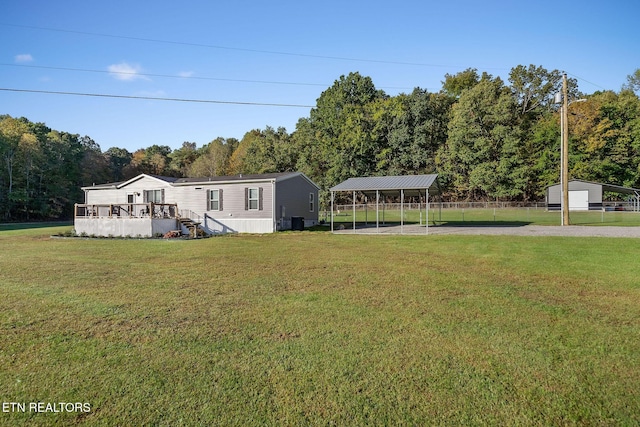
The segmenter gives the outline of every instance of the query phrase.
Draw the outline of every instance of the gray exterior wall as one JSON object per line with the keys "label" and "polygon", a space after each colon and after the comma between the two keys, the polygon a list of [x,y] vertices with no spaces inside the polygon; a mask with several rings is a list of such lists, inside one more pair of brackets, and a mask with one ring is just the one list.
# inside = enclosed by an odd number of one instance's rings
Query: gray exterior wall
{"label": "gray exterior wall", "polygon": [[[276,192],[275,211],[279,229],[291,229],[291,217],[303,217],[305,227],[309,227],[318,223],[318,188],[302,175],[296,175],[276,182]],[[310,194],[312,194],[313,200],[313,211],[310,207]]]}
{"label": "gray exterior wall", "polygon": [[[602,209],[602,192],[603,194],[602,185],[575,180],[568,183],[569,192],[574,191],[588,191],[589,209]],[[561,185],[557,184],[547,188],[547,206],[549,210],[559,210],[561,205]]]}

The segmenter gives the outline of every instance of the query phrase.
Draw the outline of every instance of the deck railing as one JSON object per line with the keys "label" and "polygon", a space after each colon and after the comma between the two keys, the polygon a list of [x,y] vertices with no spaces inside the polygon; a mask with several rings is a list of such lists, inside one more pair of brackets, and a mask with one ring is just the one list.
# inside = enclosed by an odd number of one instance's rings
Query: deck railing
{"label": "deck railing", "polygon": [[204,219],[200,215],[193,211],[188,209],[181,209],[178,214],[180,219],[181,218],[185,218],[190,219],[195,222],[202,223]]}
{"label": "deck railing", "polygon": [[177,218],[178,214],[177,204],[143,203],[129,203],[125,204],[75,204],[75,217],[80,218]]}

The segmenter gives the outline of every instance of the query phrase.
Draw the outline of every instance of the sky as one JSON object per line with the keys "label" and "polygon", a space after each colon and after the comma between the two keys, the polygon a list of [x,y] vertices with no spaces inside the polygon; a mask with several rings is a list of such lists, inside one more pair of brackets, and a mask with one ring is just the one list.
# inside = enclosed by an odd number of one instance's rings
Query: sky
{"label": "sky", "polygon": [[473,68],[507,80],[510,68],[530,64],[564,72],[578,80],[579,90],[586,94],[602,90],[618,91],[640,64],[640,4],[637,0],[493,1],[387,1],[369,0],[306,2],[302,1],[194,0],[181,3],[163,0],[58,1],[22,0],[1,2],[0,19],[0,113],[44,123],[52,129],[91,137],[104,151],[113,146],[133,151],[156,144],[178,149],[186,141],[202,146],[219,137],[241,139],[246,132],[271,126],[293,132],[299,119],[307,117],[321,94],[342,76],[354,71],[371,78],[377,88],[392,96],[418,88],[438,92],[446,75]]}

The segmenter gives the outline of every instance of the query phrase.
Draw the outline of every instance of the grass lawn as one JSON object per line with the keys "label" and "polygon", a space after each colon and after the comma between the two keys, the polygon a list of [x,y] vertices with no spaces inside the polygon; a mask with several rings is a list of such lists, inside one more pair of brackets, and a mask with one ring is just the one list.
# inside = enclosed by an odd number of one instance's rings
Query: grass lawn
{"label": "grass lawn", "polygon": [[[429,223],[452,225],[518,224],[555,225],[561,225],[561,211],[548,211],[544,208],[504,208],[500,209],[486,208],[459,209],[451,208],[440,210],[433,205],[429,212]],[[640,226],[640,213],[635,212],[571,211],[570,216],[570,222],[574,225],[588,225],[592,226],[603,225],[630,226]],[[376,223],[376,212],[375,205],[365,210],[356,210],[356,222]],[[385,210],[384,213],[381,208],[378,214],[378,222],[400,222],[401,216],[400,210]],[[403,212],[405,222],[414,223],[423,222],[426,214],[416,209],[407,210]],[[334,214],[334,223],[353,223],[353,212],[350,208]],[[326,221],[330,221],[329,215]]]}
{"label": "grass lawn", "polygon": [[3,402],[87,402],[91,411],[66,413],[0,412],[1,425],[408,425],[639,425],[640,416],[640,240],[630,239],[491,236],[359,236],[312,232],[230,236],[191,241],[90,239],[50,239],[49,235],[70,227],[0,230],[0,389]]}

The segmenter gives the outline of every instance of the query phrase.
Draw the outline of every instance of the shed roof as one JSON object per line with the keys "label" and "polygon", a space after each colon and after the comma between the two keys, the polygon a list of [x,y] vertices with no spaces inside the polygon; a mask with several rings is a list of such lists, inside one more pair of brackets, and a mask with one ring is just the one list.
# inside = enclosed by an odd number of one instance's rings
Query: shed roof
{"label": "shed roof", "polygon": [[401,190],[406,190],[417,193],[423,190],[429,190],[430,193],[438,193],[439,189],[437,185],[437,174],[430,174],[426,175],[389,176],[361,177],[350,178],[343,182],[331,188],[331,192],[348,191],[356,191],[364,193],[371,193],[379,191],[385,194],[393,193],[397,193]]}
{"label": "shed roof", "polygon": [[[636,195],[640,194],[640,189],[615,185],[613,184],[608,184],[592,182],[583,180],[573,179],[568,182],[580,182],[588,184],[596,185],[601,186],[603,191],[612,192],[622,194],[632,194]],[[557,183],[546,188],[558,186],[561,184]]]}

